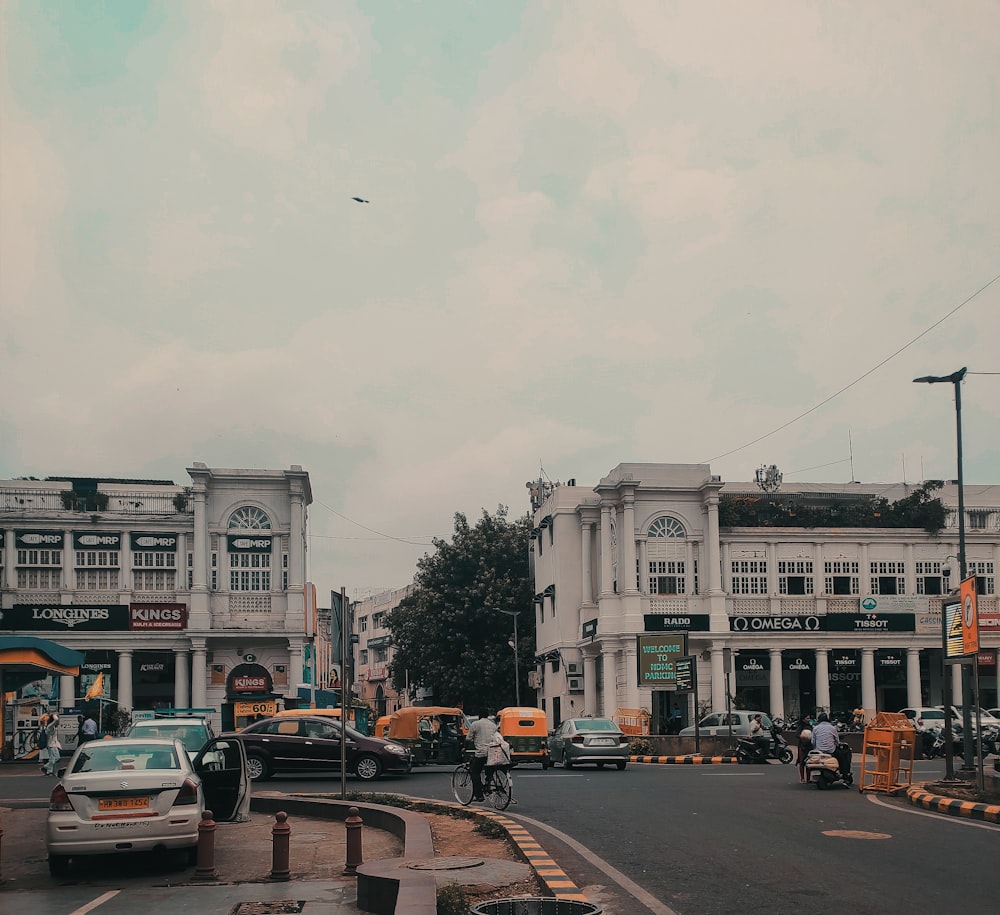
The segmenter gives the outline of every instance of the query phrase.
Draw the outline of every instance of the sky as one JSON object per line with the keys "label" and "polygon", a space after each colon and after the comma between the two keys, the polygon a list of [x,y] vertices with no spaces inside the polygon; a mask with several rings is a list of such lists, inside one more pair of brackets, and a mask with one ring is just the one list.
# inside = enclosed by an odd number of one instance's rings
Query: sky
{"label": "sky", "polygon": [[621,462],[706,463],[726,481],[751,481],[758,466],[776,464],[789,482],[915,482],[956,476],[954,387],[910,382],[969,368],[961,393],[965,482],[1000,483],[1000,11],[996,0],[862,2],[647,0],[592,2],[352,2],[0,0],[3,52],[0,106],[0,477],[67,475],[189,480],[186,467],[305,468],[311,476],[309,574],[322,594],[345,587],[351,597],[408,584],[435,537],[451,538],[455,513],[528,512],[527,481],[540,477],[592,486]]}

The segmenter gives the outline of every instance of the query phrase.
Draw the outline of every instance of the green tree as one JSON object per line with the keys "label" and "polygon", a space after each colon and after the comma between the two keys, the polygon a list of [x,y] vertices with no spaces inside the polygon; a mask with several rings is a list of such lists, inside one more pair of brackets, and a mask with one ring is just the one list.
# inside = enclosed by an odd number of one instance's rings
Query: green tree
{"label": "green tree", "polygon": [[474,715],[483,705],[496,709],[515,704],[514,657],[508,642],[513,636],[513,617],[504,611],[517,610],[518,664],[522,700],[527,695],[526,672],[533,664],[535,640],[535,618],[528,564],[528,548],[531,523],[527,515],[515,521],[508,521],[506,506],[499,506],[494,516],[484,510],[478,524],[471,528],[464,514],[457,513],[452,541],[434,538],[435,553],[425,555],[418,563],[414,592],[392,611],[386,621],[394,641],[393,682],[397,690],[419,686],[433,690],[436,704],[460,705]]}

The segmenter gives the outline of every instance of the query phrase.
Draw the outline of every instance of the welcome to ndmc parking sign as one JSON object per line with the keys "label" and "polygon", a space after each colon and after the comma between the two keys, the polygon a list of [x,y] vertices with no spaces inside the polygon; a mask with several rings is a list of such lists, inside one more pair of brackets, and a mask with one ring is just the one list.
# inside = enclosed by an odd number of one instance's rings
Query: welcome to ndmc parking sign
{"label": "welcome to ndmc parking sign", "polygon": [[675,689],[677,675],[676,660],[686,655],[687,634],[676,633],[646,633],[637,635],[638,685],[642,687],[649,687],[663,689]]}

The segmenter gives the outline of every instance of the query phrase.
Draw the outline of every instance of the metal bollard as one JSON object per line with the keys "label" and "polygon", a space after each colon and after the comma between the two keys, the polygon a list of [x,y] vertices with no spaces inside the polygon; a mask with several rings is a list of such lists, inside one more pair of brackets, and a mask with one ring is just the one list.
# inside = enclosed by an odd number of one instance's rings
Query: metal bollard
{"label": "metal bollard", "polygon": [[198,828],[197,864],[193,879],[200,880],[208,880],[213,879],[217,876],[214,864],[215,852],[215,836],[216,824],[213,818],[213,811],[206,809],[203,814],[203,818]]}
{"label": "metal bollard", "polygon": [[357,867],[363,864],[362,839],[362,833],[363,821],[359,815],[359,808],[351,806],[345,821],[346,833],[347,856],[343,875],[355,876]]}
{"label": "metal bollard", "polygon": [[268,879],[277,882],[283,882],[290,880],[289,859],[290,827],[287,822],[287,813],[278,811],[275,815],[276,822],[272,829],[272,869]]}

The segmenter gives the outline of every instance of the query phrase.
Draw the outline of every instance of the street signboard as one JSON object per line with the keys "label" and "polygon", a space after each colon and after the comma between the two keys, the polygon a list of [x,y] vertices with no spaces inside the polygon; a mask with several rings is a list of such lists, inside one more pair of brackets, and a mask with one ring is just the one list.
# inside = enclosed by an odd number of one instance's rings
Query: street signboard
{"label": "street signboard", "polygon": [[683,633],[669,633],[655,634],[645,633],[637,635],[638,685],[642,687],[657,687],[661,689],[674,689],[676,681],[675,661],[686,654],[687,635]]}
{"label": "street signboard", "polygon": [[695,656],[688,655],[676,658],[675,663],[675,688],[677,692],[689,692],[693,690],[696,673],[696,661]]}

